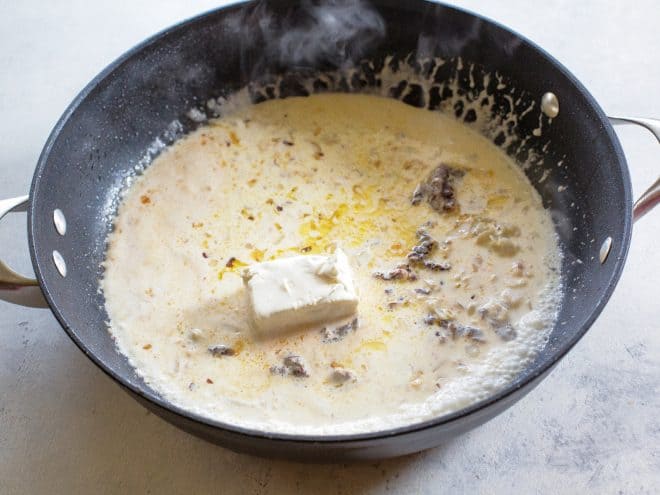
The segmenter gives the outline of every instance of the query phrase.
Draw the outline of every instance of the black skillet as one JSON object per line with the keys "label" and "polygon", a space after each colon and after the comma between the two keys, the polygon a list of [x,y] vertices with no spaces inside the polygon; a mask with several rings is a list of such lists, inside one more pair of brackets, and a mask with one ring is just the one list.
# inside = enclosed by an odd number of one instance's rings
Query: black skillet
{"label": "black skillet", "polygon": [[[367,459],[400,455],[430,448],[491,418],[528,393],[587,331],[610,297],[621,273],[630,241],[633,216],[631,189],[625,157],[608,118],[585,88],[551,56],[517,34],[474,14],[420,0],[380,0],[373,2],[366,27],[353,30],[338,42],[331,31],[302,41],[297,48],[311,49],[312,56],[283,57],[280,49],[287,34],[322,30],[332,18],[320,18],[311,3],[278,2],[237,4],[188,20],[147,40],[110,65],[79,94],[56,125],[43,150],[35,172],[29,196],[0,202],[0,216],[27,206],[30,253],[38,282],[20,276],[0,263],[0,297],[38,307],[41,294],[69,336],[90,359],[150,410],[185,430],[232,449],[262,455],[311,460]],[[368,59],[380,65],[388,54],[399,60],[411,54],[412,62],[433,55],[456,61],[457,55],[487,72],[496,72],[515,86],[515,95],[524,107],[551,91],[560,101],[560,113],[552,122],[537,111],[520,120],[513,133],[528,137],[542,118],[543,137],[530,142],[530,150],[506,149],[519,159],[546,144],[545,162],[526,171],[548,207],[553,209],[564,252],[563,280],[567,287],[558,321],[543,352],[506,389],[466,409],[425,422],[381,432],[338,436],[271,435],[205,419],[169,404],[139,378],[123,356],[118,353],[107,330],[103,299],[98,287],[104,248],[119,190],[157,137],[168,143],[197,124],[185,116],[192,107],[202,108],[208,99],[226,95],[265,75],[286,74],[279,86],[282,95],[305,94],[294,74],[324,71]],[[437,106],[453,95],[438,91],[427,102],[412,90],[404,99],[408,104]],[[353,27],[365,19],[363,13],[347,17],[345,5],[360,3],[335,0],[334,14]],[[658,182],[636,205],[635,215],[639,217],[659,201]],[[471,98],[470,76],[454,63],[462,97]],[[339,85],[339,90],[378,84],[372,76],[361,82]],[[458,118],[471,120],[458,104],[450,109]],[[501,99],[497,113],[517,112]],[[561,160],[563,166],[541,181],[545,168],[556,168]],[[183,124],[181,129],[167,128],[177,118]],[[635,121],[653,130],[654,121]],[[254,98],[270,97],[268,90]],[[421,72],[429,69],[419,62]]]}

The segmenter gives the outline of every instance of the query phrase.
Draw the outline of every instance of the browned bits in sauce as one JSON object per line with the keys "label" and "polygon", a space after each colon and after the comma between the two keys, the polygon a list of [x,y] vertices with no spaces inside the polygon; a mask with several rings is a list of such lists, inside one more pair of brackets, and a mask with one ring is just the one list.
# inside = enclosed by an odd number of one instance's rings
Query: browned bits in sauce
{"label": "browned bits in sauce", "polygon": [[247,219],[251,221],[255,221],[255,217],[247,208],[243,208],[241,211],[241,215]]}
{"label": "browned bits in sauce", "polygon": [[310,377],[304,360],[301,356],[289,354],[282,361],[282,365],[274,365],[270,367],[270,374],[277,375],[283,376],[287,375],[302,378]]}
{"label": "browned bits in sauce", "polygon": [[322,340],[325,343],[331,343],[340,341],[350,333],[355,331],[358,327],[358,319],[356,318],[350,322],[343,325],[338,326],[334,327],[325,327],[321,330]]}
{"label": "browned bits in sauce", "polygon": [[292,146],[295,144],[291,141],[287,140],[282,140],[282,143],[287,146]]}
{"label": "browned bits in sauce", "polygon": [[230,139],[232,144],[237,145],[241,144],[240,143],[240,141],[237,135],[234,131],[230,131],[229,134]]}
{"label": "browned bits in sauce", "polygon": [[423,262],[423,266],[428,269],[434,271],[445,271],[450,270],[452,266],[449,262],[435,262],[427,260]]}
{"label": "browned bits in sauce", "polygon": [[301,252],[306,253],[310,252],[312,248],[311,246],[306,246],[302,248],[301,247]]}
{"label": "browned bits in sauce", "polygon": [[141,347],[145,350],[148,350],[152,348],[152,345],[150,344],[146,344]]}
{"label": "browned bits in sauce", "polygon": [[[438,242],[430,237],[429,233],[423,228],[419,228],[416,233],[418,238],[418,242],[406,256],[408,262],[397,265],[395,269],[384,272],[378,271],[373,273],[374,277],[385,281],[394,280],[407,280],[412,281],[417,280],[418,277],[413,268],[424,268],[433,271],[445,271],[451,269],[451,264],[447,262],[438,262],[427,259],[438,246]],[[401,243],[395,243],[390,247],[394,251],[398,251],[401,247]]]}
{"label": "browned bits in sauce", "polygon": [[142,195],[140,198],[141,203],[145,205],[151,203],[151,201],[150,197],[146,195]]}
{"label": "browned bits in sauce", "polygon": [[396,267],[395,269],[384,272],[380,271],[374,272],[373,275],[376,278],[388,281],[391,280],[408,280],[412,281],[417,280],[417,274],[407,264],[403,264]]}
{"label": "browned bits in sauce", "polygon": [[233,268],[234,264],[234,263],[236,260],[236,258],[234,257],[230,257],[226,264],[226,267],[231,268]]}
{"label": "browned bits in sauce", "polygon": [[206,379],[206,383],[211,384],[213,384],[214,383],[212,379],[208,378]]}
{"label": "browned bits in sauce", "polygon": [[192,222],[192,227],[195,229],[203,228],[204,224],[203,222]]}
{"label": "browned bits in sauce", "polygon": [[283,207],[281,205],[277,205],[276,208],[277,211],[279,212],[283,211]]}
{"label": "browned bits in sauce", "polygon": [[256,184],[257,180],[256,178],[253,178],[247,181],[248,186],[252,187]]}
{"label": "browned bits in sauce", "polygon": [[208,258],[208,254],[206,252],[202,252],[202,257],[206,259]]}
{"label": "browned bits in sauce", "polygon": [[236,350],[231,347],[227,346],[223,344],[218,344],[208,347],[209,352],[212,356],[217,357],[228,356],[232,356],[236,355]]}
{"label": "browned bits in sauce", "polygon": [[413,205],[418,205],[425,197],[431,208],[439,212],[446,212],[455,211],[457,204],[455,197],[454,183],[456,179],[460,178],[465,174],[464,170],[457,169],[441,164],[433,170],[425,182],[419,184],[413,193],[411,201]]}
{"label": "browned bits in sauce", "polygon": [[288,355],[283,360],[283,365],[287,370],[289,374],[295,377],[308,377],[309,373],[306,367],[304,360],[300,356],[294,355]]}

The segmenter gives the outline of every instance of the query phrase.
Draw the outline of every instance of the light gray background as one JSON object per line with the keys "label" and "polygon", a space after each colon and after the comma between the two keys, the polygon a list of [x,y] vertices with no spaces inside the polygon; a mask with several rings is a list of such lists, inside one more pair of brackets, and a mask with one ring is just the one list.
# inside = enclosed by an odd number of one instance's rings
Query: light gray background
{"label": "light gray background", "polygon": [[[235,454],[187,435],[145,411],[88,361],[66,336],[48,311],[23,309],[0,302],[0,493],[293,493],[338,494],[394,492],[405,493],[657,493],[660,489],[660,298],[658,292],[660,210],[636,224],[628,264],[612,300],[588,334],[541,385],[516,406],[484,426],[437,449],[404,458],[362,465],[306,465],[266,460]],[[204,0],[101,1],[64,0],[49,2],[0,0],[0,198],[26,193],[39,152],[54,123],[76,93],[109,62],[147,36],[182,19],[223,3]],[[553,54],[577,75],[609,113],[660,117],[660,8],[657,1],[464,0],[453,3],[481,12],[526,35]],[[629,160],[635,193],[640,193],[660,173],[660,148],[645,131],[625,128],[619,134]],[[29,271],[24,215],[12,215],[0,228],[0,255],[18,268]]]}

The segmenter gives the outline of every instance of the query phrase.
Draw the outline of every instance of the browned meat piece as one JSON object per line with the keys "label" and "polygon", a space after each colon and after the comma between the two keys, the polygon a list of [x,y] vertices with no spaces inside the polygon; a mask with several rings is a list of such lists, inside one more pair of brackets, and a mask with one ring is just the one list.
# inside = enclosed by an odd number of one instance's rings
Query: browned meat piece
{"label": "browned meat piece", "polygon": [[419,229],[417,233],[419,240],[418,244],[413,247],[411,251],[406,257],[412,262],[420,262],[424,260],[437,246],[437,241],[431,238],[426,231]]}
{"label": "browned meat piece", "polygon": [[222,344],[212,345],[212,346],[208,347],[208,350],[214,357],[233,356],[235,355],[235,350],[228,346]]}
{"label": "browned meat piece", "polygon": [[270,367],[270,374],[284,376],[286,375],[303,378],[309,376],[304,360],[301,356],[291,354],[284,357],[282,365],[274,365]]}
{"label": "browned meat piece", "polygon": [[454,183],[455,179],[462,177],[466,171],[450,167],[444,164],[441,164],[433,170],[425,182],[418,185],[413,193],[411,201],[413,205],[418,205],[425,197],[431,207],[438,212],[447,212],[455,210],[457,204],[455,198]]}
{"label": "browned meat piece", "polygon": [[386,272],[378,271],[373,273],[373,277],[388,281],[391,280],[410,280],[412,281],[417,279],[417,274],[407,264],[398,265],[395,269]]}
{"label": "browned meat piece", "polygon": [[447,326],[452,335],[453,339],[463,337],[476,342],[481,343],[486,341],[483,331],[475,327],[463,325],[457,323],[451,322]]}
{"label": "browned meat piece", "polygon": [[346,324],[336,327],[325,327],[321,330],[322,336],[322,341],[325,343],[330,343],[339,341],[343,339],[348,333],[356,330],[358,326],[358,319],[356,318],[350,322]]}
{"label": "browned meat piece", "polygon": [[448,262],[441,262],[439,263],[431,261],[425,260],[423,264],[424,267],[430,270],[437,271],[446,271],[451,269],[452,267],[450,263]]}
{"label": "browned meat piece", "polygon": [[517,337],[517,333],[511,324],[506,324],[501,326],[493,328],[495,332],[503,341],[509,341],[513,340]]}
{"label": "browned meat piece", "polygon": [[464,338],[472,341],[476,343],[484,343],[486,340],[484,333],[481,329],[474,327],[443,319],[431,313],[426,316],[423,321],[428,325],[439,325],[443,330],[438,331],[435,335],[439,337],[441,342],[445,342],[450,335],[453,341],[459,338]]}
{"label": "browned meat piece", "polygon": [[351,370],[346,368],[338,367],[332,371],[329,377],[329,381],[337,385],[341,385],[347,382],[353,382],[357,381],[357,377],[355,373]]}
{"label": "browned meat piece", "polygon": [[308,377],[309,375],[307,370],[305,366],[304,360],[299,356],[295,355],[289,355],[284,358],[283,364],[290,375],[297,377]]}
{"label": "browned meat piece", "polygon": [[443,271],[451,269],[451,264],[447,262],[434,262],[427,259],[427,258],[438,246],[438,242],[430,237],[427,231],[423,229],[419,229],[416,233],[419,239],[418,244],[413,247],[407,257],[411,264],[420,264],[425,268],[435,271]]}

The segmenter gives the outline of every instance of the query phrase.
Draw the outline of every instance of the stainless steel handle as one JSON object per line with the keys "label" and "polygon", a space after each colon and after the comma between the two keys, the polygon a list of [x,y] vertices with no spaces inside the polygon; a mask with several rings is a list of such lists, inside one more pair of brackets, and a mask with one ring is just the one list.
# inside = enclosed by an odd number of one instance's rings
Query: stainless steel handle
{"label": "stainless steel handle", "polygon": [[[23,276],[17,273],[0,260],[0,299],[9,302],[29,307],[35,307],[39,308],[48,306],[41,291],[37,280]],[[4,200],[0,200],[0,220],[10,212],[17,212],[26,211],[29,200],[28,195]]]}
{"label": "stainless steel handle", "polygon": [[[643,216],[660,203],[660,176],[640,197],[633,205],[633,221],[637,221]],[[660,144],[660,120],[645,118],[613,117],[608,117],[613,125],[624,125],[629,124],[641,126],[647,129],[654,134]]]}

